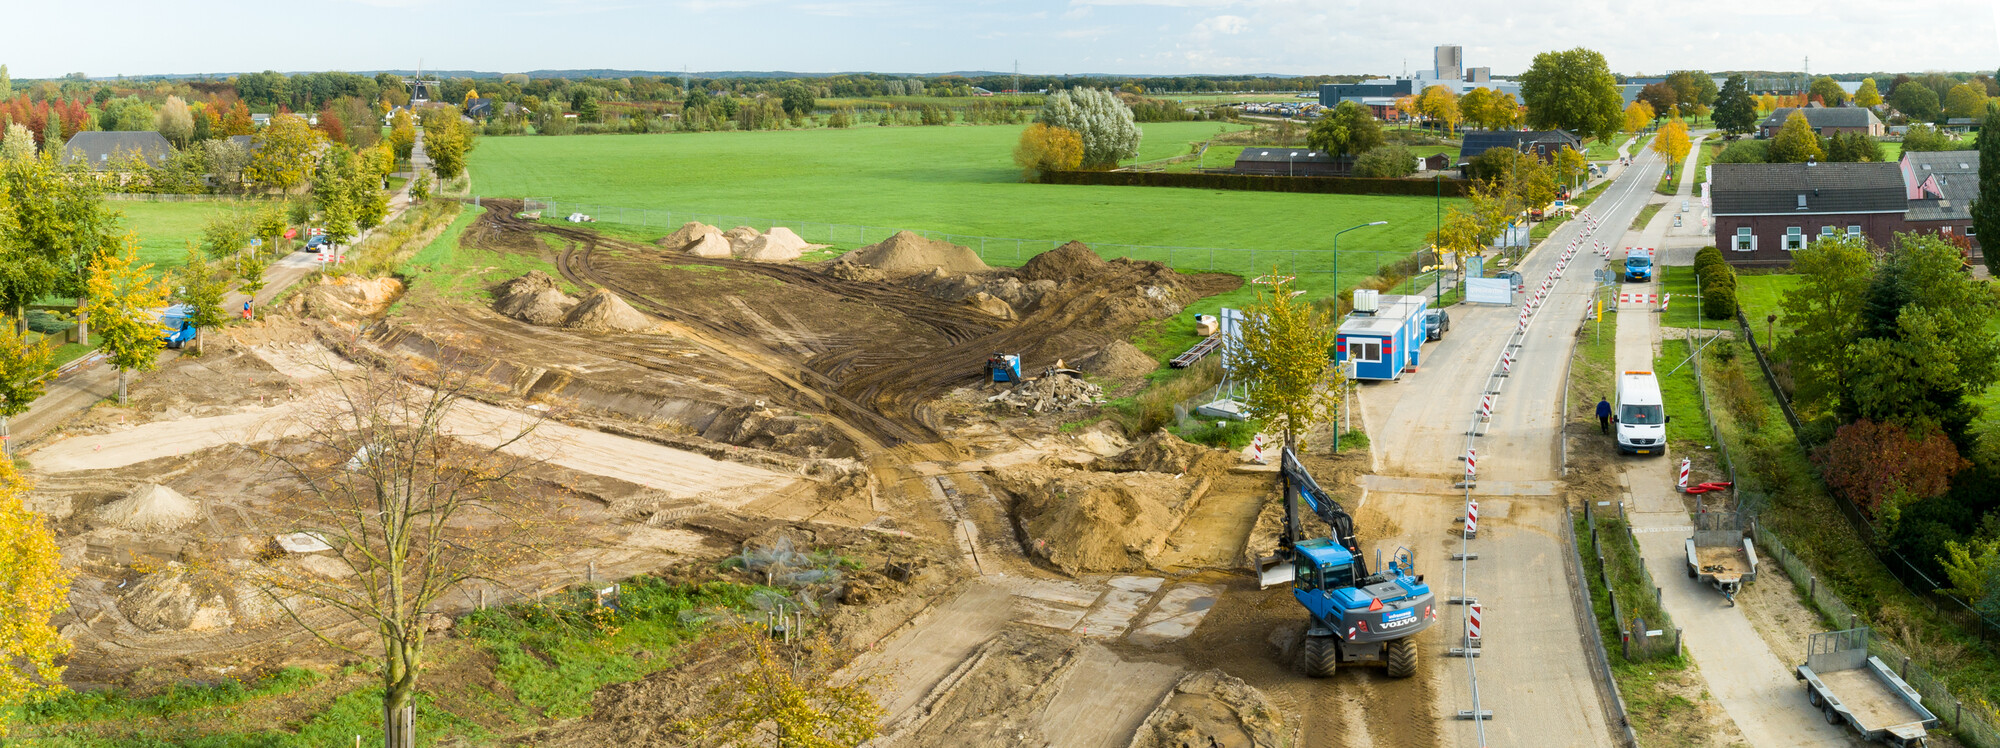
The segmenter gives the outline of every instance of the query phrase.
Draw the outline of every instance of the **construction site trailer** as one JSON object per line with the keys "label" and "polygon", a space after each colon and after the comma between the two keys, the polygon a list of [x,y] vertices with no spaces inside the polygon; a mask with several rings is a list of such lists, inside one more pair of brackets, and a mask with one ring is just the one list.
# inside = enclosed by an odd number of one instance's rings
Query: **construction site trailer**
{"label": "construction site trailer", "polygon": [[1420,346],[1425,339],[1424,320],[1429,303],[1423,296],[1384,295],[1364,290],[1355,292],[1355,309],[1339,326],[1335,350],[1335,361],[1351,364],[1354,378],[1367,380],[1396,380],[1403,372],[1420,364]]}

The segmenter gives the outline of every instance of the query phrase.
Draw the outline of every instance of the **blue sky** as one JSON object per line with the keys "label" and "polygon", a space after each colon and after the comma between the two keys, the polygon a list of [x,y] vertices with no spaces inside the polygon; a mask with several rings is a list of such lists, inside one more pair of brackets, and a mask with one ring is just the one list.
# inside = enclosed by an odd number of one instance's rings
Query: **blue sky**
{"label": "blue sky", "polygon": [[198,2],[95,0],[84,14],[65,3],[12,3],[0,59],[16,77],[45,77],[80,71],[94,76],[263,70],[364,70],[415,66],[504,72],[572,68],[928,72],[1020,69],[1030,73],[1393,73],[1428,65],[1432,47],[1443,42],[1464,45],[1467,66],[1490,66],[1497,75],[1518,72],[1540,51],[1586,45],[1605,53],[1619,73],[1652,73],[1680,68],[1797,70],[1808,53],[1815,72],[1894,70],[1991,70],[2000,65],[2000,0],[1946,0],[1908,4],[1836,0],[1675,0],[1659,3],[1558,0],[1462,0],[1421,4],[1375,0],[540,0],[206,0]]}

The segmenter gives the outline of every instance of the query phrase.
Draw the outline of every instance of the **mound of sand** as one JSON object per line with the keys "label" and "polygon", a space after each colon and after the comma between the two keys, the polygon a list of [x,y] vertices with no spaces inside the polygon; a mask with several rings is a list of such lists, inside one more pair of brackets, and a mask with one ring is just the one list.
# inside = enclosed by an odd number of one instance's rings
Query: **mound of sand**
{"label": "mound of sand", "polygon": [[1213,478],[1224,474],[1238,461],[1234,453],[1189,443],[1162,428],[1142,439],[1120,454],[1095,460],[1090,466],[1094,470],[1117,472],[1147,472],[1167,474],[1185,474],[1200,478]]}
{"label": "mound of sand", "polygon": [[323,277],[319,284],[314,285],[295,297],[295,310],[305,315],[329,319],[352,319],[372,317],[385,311],[390,304],[402,295],[405,287],[396,278],[364,278],[352,276]]}
{"label": "mound of sand", "polygon": [[1137,379],[1159,368],[1157,361],[1129,343],[1119,340],[1112,343],[1099,352],[1081,360],[1078,365],[1078,369],[1100,376],[1118,379]]}
{"label": "mound of sand", "polygon": [[745,243],[758,237],[761,233],[752,227],[746,226],[738,226],[723,232],[723,238],[735,246]]}
{"label": "mound of sand", "polygon": [[941,268],[950,273],[970,273],[985,272],[991,269],[969,248],[943,241],[931,240],[909,231],[902,231],[879,243],[866,246],[842,256],[839,261],[856,263],[894,274],[925,271],[934,268]]}
{"label": "mound of sand", "polygon": [[686,246],[685,250],[686,254],[696,257],[715,259],[730,257],[732,252],[731,244],[718,232],[701,235],[695,242]]}
{"label": "mound of sand", "polygon": [[1233,748],[1277,748],[1290,742],[1281,713],[1263,693],[1240,679],[1217,670],[1185,674],[1169,695],[1141,726],[1130,743],[1128,748],[1190,748],[1198,746],[1229,746]]}
{"label": "mound of sand", "polygon": [[651,329],[657,324],[653,319],[633,308],[619,296],[606,289],[600,289],[573,308],[562,322],[562,327],[589,332],[636,332]]}
{"label": "mound of sand", "polygon": [[1112,473],[1050,469],[1036,466],[993,471],[995,483],[1014,498],[1013,511],[1029,552],[1069,574],[1128,571],[1146,568],[1210,484],[1208,480],[1146,472]]}
{"label": "mound of sand", "polygon": [[170,532],[198,521],[202,515],[200,505],[171,488],[155,483],[145,483],[132,490],[127,497],[97,508],[98,519],[124,529],[152,533]]}
{"label": "mound of sand", "polygon": [[566,316],[578,303],[577,299],[561,291],[556,280],[540,270],[532,270],[522,276],[504,282],[493,289],[495,312],[538,325],[550,326],[562,324]]}
{"label": "mound of sand", "polygon": [[656,242],[657,246],[676,251],[685,251],[705,237],[710,236],[721,237],[722,231],[716,227],[698,222],[690,221],[672,233]]}
{"label": "mound of sand", "polygon": [[779,226],[770,231],[739,242],[731,241],[732,254],[741,259],[764,262],[788,262],[797,259],[811,246],[789,228]]}
{"label": "mound of sand", "polygon": [[1016,271],[1016,276],[1028,281],[1047,280],[1061,282],[1083,277],[1091,277],[1104,273],[1111,264],[1081,242],[1071,241],[1054,250],[1034,256]]}
{"label": "mound of sand", "polygon": [[117,606],[133,624],[148,631],[202,631],[228,627],[235,623],[228,604],[219,590],[213,589],[216,585],[198,583],[180,562],[172,562],[164,569],[147,575],[124,591],[117,601]]}

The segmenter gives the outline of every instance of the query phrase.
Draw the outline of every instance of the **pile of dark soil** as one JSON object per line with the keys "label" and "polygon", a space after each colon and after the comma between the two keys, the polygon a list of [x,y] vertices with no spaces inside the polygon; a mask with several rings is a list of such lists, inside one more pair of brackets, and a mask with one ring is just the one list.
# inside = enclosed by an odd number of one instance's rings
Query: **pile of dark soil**
{"label": "pile of dark soil", "polygon": [[1205,478],[1218,477],[1228,472],[1239,460],[1235,453],[1189,443],[1162,428],[1140,440],[1124,452],[1114,456],[1098,458],[1089,466],[1095,470],[1118,472],[1148,472],[1175,475],[1184,474]]}
{"label": "pile of dark soil", "polygon": [[554,278],[539,270],[533,270],[521,276],[501,283],[492,290],[494,310],[503,315],[538,325],[551,326],[562,324],[578,303],[575,298],[563,292]]}
{"label": "pile of dark soil", "polygon": [[994,483],[1014,498],[1013,513],[1021,529],[1026,551],[1069,574],[1129,571],[1148,568],[1152,559],[1163,551],[1167,540],[1210,485],[1210,481],[1151,472],[1119,473],[1053,469],[1036,466],[993,471]]}
{"label": "pile of dark soil", "polygon": [[1100,275],[1109,268],[1110,262],[1105,260],[1081,242],[1071,241],[1054,250],[1034,256],[1016,271],[1016,276],[1025,280],[1047,280],[1061,282]]}

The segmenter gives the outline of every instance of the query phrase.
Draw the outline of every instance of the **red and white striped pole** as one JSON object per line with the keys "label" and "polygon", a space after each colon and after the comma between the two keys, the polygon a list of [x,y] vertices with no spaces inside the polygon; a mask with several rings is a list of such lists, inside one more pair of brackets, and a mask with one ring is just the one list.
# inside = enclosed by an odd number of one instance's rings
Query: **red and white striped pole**
{"label": "red and white striped pole", "polygon": [[1257,464],[1267,464],[1263,454],[1263,444],[1264,440],[1263,435],[1260,433],[1254,436],[1252,447],[1253,461]]}
{"label": "red and white striped pole", "polygon": [[1476,477],[1476,448],[1468,447],[1465,459],[1465,478],[1466,482],[1473,482]]}
{"label": "red and white striped pole", "polygon": [[1687,492],[1689,484],[1691,463],[1689,459],[1683,457],[1678,475],[1678,490],[1683,493]]}
{"label": "red and white striped pole", "polygon": [[1494,404],[1493,399],[1493,395],[1487,394],[1482,397],[1482,402],[1479,411],[1479,417],[1483,420],[1489,420],[1492,413]]}
{"label": "red and white striped pole", "polygon": [[1477,500],[1468,500],[1467,505],[1467,513],[1464,530],[1464,537],[1469,538],[1475,538],[1477,533],[1478,505]]}
{"label": "red and white striped pole", "polygon": [[1470,603],[1468,610],[1468,616],[1465,635],[1467,649],[1478,649],[1482,640],[1482,621],[1483,607],[1481,603]]}
{"label": "red and white striped pole", "polygon": [[1666,294],[1662,293],[1660,297],[1660,305],[1659,310],[1664,313],[1668,310],[1671,294]]}

